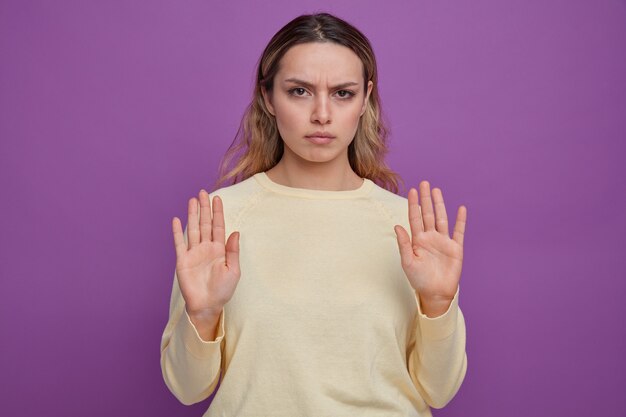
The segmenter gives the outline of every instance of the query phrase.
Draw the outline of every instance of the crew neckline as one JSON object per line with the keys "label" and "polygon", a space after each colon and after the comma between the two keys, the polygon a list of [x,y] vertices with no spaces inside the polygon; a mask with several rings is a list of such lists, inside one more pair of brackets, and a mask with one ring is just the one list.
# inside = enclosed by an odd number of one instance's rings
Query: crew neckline
{"label": "crew neckline", "polygon": [[368,194],[371,190],[374,184],[372,181],[367,178],[363,178],[363,182],[358,188],[350,190],[323,190],[292,187],[277,183],[270,179],[268,175],[264,172],[260,172],[252,176],[263,187],[277,193],[287,195],[308,198],[335,199],[343,199],[359,197]]}

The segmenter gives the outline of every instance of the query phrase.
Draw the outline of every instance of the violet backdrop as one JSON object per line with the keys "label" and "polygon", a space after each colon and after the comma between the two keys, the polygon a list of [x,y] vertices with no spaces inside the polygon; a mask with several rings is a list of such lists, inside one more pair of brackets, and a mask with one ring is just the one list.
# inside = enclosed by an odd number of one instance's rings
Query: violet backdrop
{"label": "violet backdrop", "polygon": [[215,182],[218,162],[231,142],[251,93],[255,64],[269,38],[285,23],[303,12],[330,11],[356,25],[369,37],[377,54],[384,111],[392,129],[389,163],[412,187],[424,178],[443,190],[452,223],[459,205],[466,204],[468,213],[460,304],[466,317],[468,373],[457,396],[434,416],[626,416],[626,309],[625,202],[626,78],[626,5],[624,1],[558,0],[528,1],[285,1],[266,2],[150,1],[3,1],[0,5],[0,174],[1,198],[0,414],[6,416],[200,416],[210,402],[184,407],[166,389],[159,366],[159,342],[167,317],[175,260],[171,231],[172,216],[186,217],[186,200]]}

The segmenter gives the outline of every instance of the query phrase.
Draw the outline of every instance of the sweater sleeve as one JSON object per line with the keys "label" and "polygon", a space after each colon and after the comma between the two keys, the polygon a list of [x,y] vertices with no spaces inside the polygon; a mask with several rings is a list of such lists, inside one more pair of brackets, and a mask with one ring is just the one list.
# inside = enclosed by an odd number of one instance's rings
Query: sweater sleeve
{"label": "sweater sleeve", "polygon": [[[167,386],[180,402],[186,405],[197,403],[209,397],[213,392],[218,383],[220,375],[224,333],[224,310],[220,316],[216,340],[204,341],[198,334],[185,309],[185,302],[180,290],[176,274],[175,272],[170,304],[169,319],[162,336],[160,361],[163,378]],[[184,232],[185,242],[187,242],[187,228]]]}
{"label": "sweater sleeve", "polygon": [[467,367],[467,357],[465,349],[466,341],[466,331],[464,317],[458,305],[459,287],[447,311],[439,317],[430,318],[422,313],[419,299],[416,293],[417,308],[414,329],[408,345],[408,363],[409,373],[414,384],[428,405],[434,408],[442,408],[454,397],[464,379]]}

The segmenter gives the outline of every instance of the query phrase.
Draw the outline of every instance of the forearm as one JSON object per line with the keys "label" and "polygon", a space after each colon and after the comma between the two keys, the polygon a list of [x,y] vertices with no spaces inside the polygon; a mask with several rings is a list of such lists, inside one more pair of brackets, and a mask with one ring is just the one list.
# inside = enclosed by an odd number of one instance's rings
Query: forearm
{"label": "forearm", "polygon": [[463,315],[458,306],[458,291],[452,302],[448,305],[448,309],[432,318],[426,316],[420,305],[418,309],[415,336],[409,358],[409,369],[412,380],[426,401],[431,407],[440,408],[444,406],[451,400],[458,390],[465,376],[467,365],[467,358],[465,350],[466,342],[466,329]]}
{"label": "forearm", "polygon": [[183,403],[189,405],[206,399],[214,390],[218,383],[221,367],[221,350],[220,345],[224,336],[223,323],[223,313],[218,319],[217,331],[214,340],[210,341],[202,340],[197,330],[184,310],[183,310],[180,318],[174,326],[164,334],[161,353],[161,366],[164,379],[171,392]]}
{"label": "forearm", "polygon": [[221,344],[225,336],[224,331],[224,312],[222,308],[219,315],[209,315],[203,320],[198,321],[199,330],[194,324],[186,311],[186,305],[180,292],[178,283],[175,275],[170,304],[170,315],[161,340],[161,356],[160,360],[163,378],[170,391],[184,404],[191,404],[204,400],[213,392],[219,380],[221,365]]}

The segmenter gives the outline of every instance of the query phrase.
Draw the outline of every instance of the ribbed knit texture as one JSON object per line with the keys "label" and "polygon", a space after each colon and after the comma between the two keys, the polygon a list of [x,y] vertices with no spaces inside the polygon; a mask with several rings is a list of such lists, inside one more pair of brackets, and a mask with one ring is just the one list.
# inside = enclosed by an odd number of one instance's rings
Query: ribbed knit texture
{"label": "ribbed knit texture", "polygon": [[313,190],[283,186],[274,182],[263,172],[241,182],[215,191],[209,196],[219,195],[223,201],[227,236],[234,231],[240,231],[240,263],[242,274],[232,299],[224,306],[217,339],[203,342],[186,313],[175,275],[168,321],[161,341],[161,365],[165,382],[174,395],[185,405],[202,401],[212,394],[221,379],[219,388],[204,417],[272,416],[279,417],[431,416],[430,407],[442,407],[455,395],[465,375],[467,365],[465,323],[458,305],[458,291],[448,311],[439,317],[429,318],[421,313],[417,297],[401,267],[394,226],[400,223],[410,234],[407,200],[384,189],[366,178],[358,189],[346,191]]}

